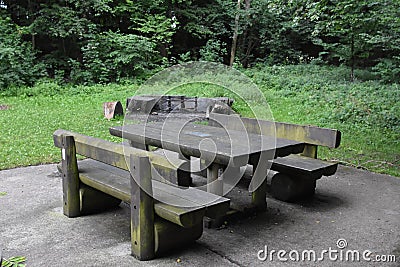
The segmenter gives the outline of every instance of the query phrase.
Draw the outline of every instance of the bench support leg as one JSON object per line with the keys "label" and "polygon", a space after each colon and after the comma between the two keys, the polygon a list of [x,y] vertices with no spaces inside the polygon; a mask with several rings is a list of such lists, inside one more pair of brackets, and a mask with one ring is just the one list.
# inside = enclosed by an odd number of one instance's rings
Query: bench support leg
{"label": "bench support leg", "polygon": [[88,186],[82,184],[79,191],[80,199],[80,209],[82,214],[91,214],[99,212],[118,207],[121,202],[121,200]]}
{"label": "bench support leg", "polygon": [[316,159],[317,157],[317,150],[318,146],[310,144],[306,144],[302,153],[300,154],[307,157],[314,158]]}
{"label": "bench support leg", "polygon": [[66,216],[71,217],[76,217],[80,215],[80,201],[79,190],[80,184],[79,180],[78,167],[76,157],[76,151],[74,137],[72,136],[62,136],[62,170],[63,192],[63,212]]}
{"label": "bench support leg", "polygon": [[169,250],[185,246],[194,242],[199,238],[200,238],[203,232],[203,225],[200,223],[192,227],[186,228],[180,226],[163,219],[157,217],[155,221],[155,250],[157,255],[161,254]]}
{"label": "bench support leg", "polygon": [[152,195],[151,166],[148,157],[141,157],[130,155],[131,187],[131,247],[133,256],[140,260],[149,260],[155,258],[155,244],[154,221],[154,203]]}
{"label": "bench support leg", "polygon": [[276,173],[273,177],[272,176],[270,194],[275,198],[283,201],[292,202],[298,200],[307,198],[313,196],[315,191],[316,180],[301,176],[295,177],[280,173]]}

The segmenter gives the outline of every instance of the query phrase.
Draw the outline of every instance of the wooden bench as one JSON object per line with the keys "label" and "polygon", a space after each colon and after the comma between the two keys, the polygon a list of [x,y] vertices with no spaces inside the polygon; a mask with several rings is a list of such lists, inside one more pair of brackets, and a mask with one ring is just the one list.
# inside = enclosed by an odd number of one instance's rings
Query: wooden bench
{"label": "wooden bench", "polygon": [[301,125],[240,117],[241,126],[238,124],[237,115],[229,115],[214,113],[209,113],[209,125],[221,127],[221,124],[228,129],[239,130],[245,128],[248,133],[253,133],[270,135],[275,133],[276,137],[293,140],[305,143],[304,151],[299,155],[292,155],[285,157],[279,157],[273,160],[271,169],[278,172],[272,178],[270,188],[271,195],[276,198],[285,201],[293,201],[314,195],[317,180],[324,176],[328,176],[332,175],[336,172],[338,164],[324,161],[317,159],[317,150],[318,146],[323,146],[331,148],[338,148],[341,138],[341,132],[337,130],[317,127],[313,126]]}
{"label": "wooden bench", "polygon": [[[100,211],[117,206],[123,201],[130,203],[131,215],[131,241],[132,255],[141,260],[147,260],[152,259],[164,251],[173,248],[195,241],[202,235],[204,215],[212,218],[225,214],[229,207],[229,199],[211,194],[194,188],[176,186],[168,181],[170,177],[177,176],[178,180],[187,174],[179,170],[186,161],[177,161],[172,164],[165,158],[160,155],[123,145],[63,130],[58,130],[53,133],[54,145],[62,150],[61,172],[63,183],[63,211],[66,216],[73,217]],[[89,158],[78,162],[76,158],[76,154],[82,155]]]}

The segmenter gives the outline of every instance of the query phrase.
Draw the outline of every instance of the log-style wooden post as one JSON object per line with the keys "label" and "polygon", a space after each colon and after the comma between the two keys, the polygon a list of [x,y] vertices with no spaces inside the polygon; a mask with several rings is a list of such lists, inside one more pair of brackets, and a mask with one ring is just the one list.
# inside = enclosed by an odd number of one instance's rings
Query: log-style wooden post
{"label": "log-style wooden post", "polygon": [[154,201],[152,197],[152,190],[151,167],[149,159],[147,156],[138,156],[130,155],[131,187],[131,247],[133,256],[140,260],[149,260],[155,258],[155,242],[154,219]]}
{"label": "log-style wooden post", "polygon": [[[215,163],[211,163],[207,168],[207,192],[217,195],[222,196],[223,194],[223,182],[222,177],[218,177],[220,167],[221,167],[219,164]],[[210,218],[206,217],[204,219],[204,226],[208,228],[216,228],[220,227],[223,223],[225,214],[220,214],[220,215],[214,218]]]}
{"label": "log-style wooden post", "polygon": [[258,168],[259,164],[267,164],[264,162],[259,162],[260,160],[260,155],[258,155],[258,156],[252,159],[250,163],[253,165],[253,180],[255,176],[259,176],[260,177],[265,178],[262,183],[257,189],[252,192],[252,204],[256,207],[258,211],[264,211],[267,209],[266,194],[267,188],[267,184],[266,173],[263,173],[263,168]]}
{"label": "log-style wooden post", "polygon": [[71,217],[76,217],[80,215],[80,208],[79,185],[79,178],[77,161],[76,156],[76,151],[74,137],[69,135],[62,136],[62,170],[63,192],[63,211],[66,216]]}
{"label": "log-style wooden post", "polygon": [[219,164],[215,163],[211,163],[207,168],[207,192],[208,192],[221,196],[223,195],[223,184],[222,177],[218,177],[218,172],[221,166]]}

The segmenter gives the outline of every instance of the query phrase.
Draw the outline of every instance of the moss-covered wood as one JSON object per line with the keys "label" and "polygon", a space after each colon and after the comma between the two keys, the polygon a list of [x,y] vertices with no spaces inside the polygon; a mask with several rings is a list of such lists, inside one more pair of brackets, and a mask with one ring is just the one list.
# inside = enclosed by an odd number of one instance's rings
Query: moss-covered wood
{"label": "moss-covered wood", "polygon": [[243,129],[243,124],[248,133],[251,133],[274,136],[275,134],[277,138],[281,138],[299,141],[302,142],[319,146],[326,146],[332,148],[336,148],[339,146],[341,139],[341,132],[337,130],[306,125],[301,125],[288,123],[278,122],[241,117],[239,124],[238,121],[237,116],[223,115],[225,114],[210,113],[210,124],[215,124],[215,121],[220,121],[224,122],[224,127],[228,127],[233,130],[238,129]]}
{"label": "moss-covered wood", "polygon": [[60,138],[61,143],[60,143],[62,158],[62,171],[63,193],[63,211],[66,216],[71,217],[76,217],[80,215],[80,198],[79,191],[80,183],[78,173],[78,168],[76,156],[76,149],[74,139],[74,137],[70,135],[62,135]]}
{"label": "moss-covered wood", "polygon": [[[259,160],[256,160],[252,163],[254,171],[252,183],[255,182],[261,183],[257,186],[255,185],[253,186],[257,188],[252,192],[252,203],[256,208],[259,211],[265,211],[267,208],[266,196],[267,186],[267,181],[266,177],[267,173],[265,165],[258,168],[259,164],[260,164]],[[254,177],[259,177],[255,179],[254,178]]]}
{"label": "moss-covered wood", "polygon": [[81,184],[79,192],[80,200],[80,208],[81,214],[91,214],[96,213],[110,209],[118,207],[121,202],[121,200],[112,196],[102,192],[94,188]]}
{"label": "moss-covered wood", "polygon": [[152,177],[158,179],[163,180],[167,180],[173,183],[178,183],[179,180],[188,180],[190,173],[185,170],[190,170],[190,162],[176,158],[172,159],[168,159],[161,155],[152,152],[146,151],[121,144],[119,144],[92,137],[64,130],[58,130],[53,133],[53,138],[55,146],[61,148],[62,146],[62,134],[73,136],[76,144],[76,153],[108,164],[122,169],[129,170],[127,163],[130,160],[129,155],[133,154],[137,155],[148,156],[152,164]]}
{"label": "moss-covered wood", "polygon": [[[154,206],[155,213],[159,216],[167,220],[183,227],[191,227],[199,223],[205,215],[214,217],[217,214],[224,214],[229,208],[229,199],[205,192],[195,188],[184,188],[178,187],[172,184],[166,184],[158,181],[152,180],[152,190],[155,201]],[[78,163],[80,171],[79,176],[82,184],[86,185],[126,202],[130,202],[131,198],[129,172],[91,159],[86,159]]]}
{"label": "moss-covered wood", "polygon": [[[128,152],[134,152],[127,156],[128,164],[122,162],[121,145],[108,142],[98,139],[60,130],[55,132],[54,137],[55,145],[62,148],[62,163],[59,169],[63,176],[63,183],[65,205],[64,211],[67,216],[72,217],[85,213],[89,213],[116,206],[123,200],[131,203],[131,216],[132,255],[141,260],[150,260],[163,251],[193,242],[201,236],[203,217],[208,214],[225,214],[229,208],[229,199],[193,188],[179,187],[163,179],[162,182],[153,179],[153,169],[148,152],[128,147],[124,154]],[[77,163],[76,154],[82,154],[98,160],[89,159],[83,160]]]}
{"label": "moss-covered wood", "polygon": [[[339,146],[341,139],[341,132],[336,130],[305,125],[300,125],[238,117],[221,114],[211,113],[209,125],[220,127],[222,126],[231,129],[243,129],[249,133],[254,133],[272,136],[276,135],[277,139],[277,144],[276,159],[272,161],[271,169],[280,172],[273,177],[271,184],[271,193],[275,198],[286,201],[292,201],[313,195],[315,191],[316,180],[322,177],[332,175],[336,172],[338,164],[326,162],[316,159],[318,146],[324,146],[334,148]],[[301,152],[301,155],[285,155],[279,148],[280,138],[285,138],[305,143],[302,151],[292,151],[293,154]],[[264,185],[255,190],[252,195],[252,202],[258,206],[262,205],[264,197]],[[258,163],[256,154],[251,159],[253,165]]]}
{"label": "moss-covered wood", "polygon": [[165,220],[161,218],[156,217],[154,226],[155,230],[155,246],[156,256],[161,254],[169,250],[174,249],[188,245],[193,242],[200,238],[203,232],[203,223],[201,222],[191,227],[187,228],[182,227],[178,225]]}
{"label": "moss-covered wood", "polygon": [[148,157],[142,156],[131,155],[130,160],[130,166],[132,170],[132,175],[130,176],[131,194],[131,199],[130,203],[131,209],[131,245],[132,255],[141,260],[149,260],[155,258],[155,243],[154,220],[154,202],[152,197],[151,166]]}
{"label": "moss-covered wood", "polygon": [[299,176],[306,176],[310,178],[315,180],[320,178],[324,175],[325,176],[329,176],[334,174],[337,169],[338,163],[333,163],[320,160],[308,157],[297,155],[291,155],[289,156],[275,159],[272,168],[273,170],[290,175]]}
{"label": "moss-covered wood", "polygon": [[275,198],[284,201],[290,202],[310,197],[314,195],[316,184],[316,180],[305,176],[297,175],[293,175],[289,176],[285,174],[281,173],[277,173],[272,177],[270,191],[271,195]]}
{"label": "moss-covered wood", "polygon": [[116,136],[122,137],[129,140],[139,142],[145,142],[146,144],[162,148],[180,153],[186,156],[191,156],[199,158],[222,165],[243,166],[247,164],[251,155],[262,152],[268,153],[269,152],[279,151],[280,155],[283,156],[293,153],[298,153],[302,151],[304,147],[303,143],[292,140],[281,139],[278,144],[273,136],[262,136],[258,134],[250,134],[244,138],[242,131],[233,130],[228,132],[220,128],[197,124],[186,124],[182,129],[179,127],[166,126],[162,123],[149,123],[151,124],[128,125],[121,127],[114,127],[110,128],[110,133]]}

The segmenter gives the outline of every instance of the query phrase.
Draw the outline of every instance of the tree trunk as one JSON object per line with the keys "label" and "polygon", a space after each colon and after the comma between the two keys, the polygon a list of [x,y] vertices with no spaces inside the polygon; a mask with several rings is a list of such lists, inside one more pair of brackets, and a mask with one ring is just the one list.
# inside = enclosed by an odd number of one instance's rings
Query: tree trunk
{"label": "tree trunk", "polygon": [[[242,39],[242,46],[241,48],[244,53],[245,50],[245,56],[241,61],[242,66],[246,68],[248,66],[249,62],[249,57],[254,47],[253,44],[254,43],[251,37],[251,31],[249,35],[249,29],[246,27],[243,32],[241,39]],[[250,8],[251,4],[251,0],[245,0],[245,9],[247,12]],[[246,19],[249,20],[250,20],[249,13],[246,14]]]}
{"label": "tree trunk", "polygon": [[231,53],[229,66],[232,67],[233,65],[236,52],[237,43],[239,26],[239,22],[240,14],[239,15],[241,0],[238,0],[237,7],[237,13],[235,19],[235,24],[233,37],[232,42]]}
{"label": "tree trunk", "polygon": [[351,82],[354,82],[355,78],[354,73],[355,65],[355,61],[354,48],[355,50],[354,43],[354,35],[352,32],[351,39],[351,48],[350,46],[351,52],[350,50],[351,54],[351,58],[350,61],[351,59],[350,65],[351,63],[351,69],[350,78]]}

